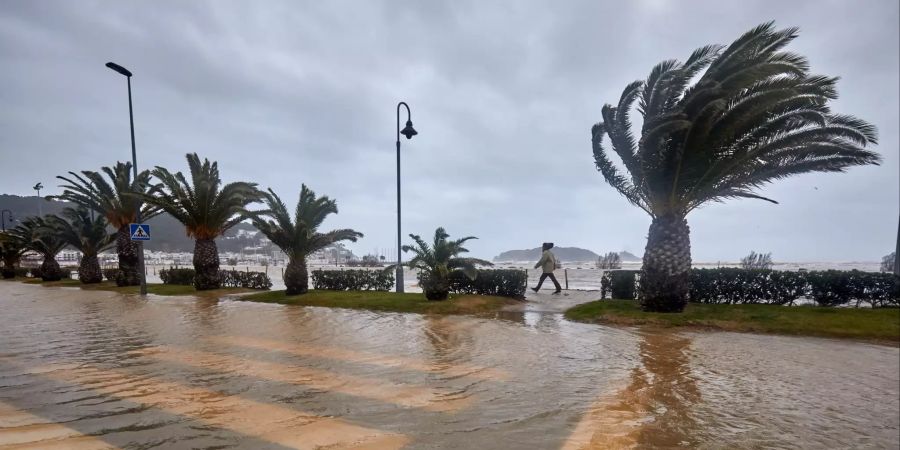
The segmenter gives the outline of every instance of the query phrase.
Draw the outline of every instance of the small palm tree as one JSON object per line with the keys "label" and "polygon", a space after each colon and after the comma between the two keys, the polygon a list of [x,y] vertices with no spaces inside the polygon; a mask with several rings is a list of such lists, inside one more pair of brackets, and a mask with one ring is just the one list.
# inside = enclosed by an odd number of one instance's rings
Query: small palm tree
{"label": "small palm tree", "polygon": [[[592,127],[592,143],[596,166],[608,183],[632,203],[652,216],[643,263],[639,292],[643,310],[675,313],[684,309],[688,297],[691,264],[690,239],[686,215],[701,206],[734,198],[752,198],[775,202],[756,193],[758,188],[776,180],[811,172],[841,172],[854,165],[878,164],[881,157],[863,147],[876,142],[875,127],[855,117],[831,113],[827,103],[837,97],[835,78],[810,74],[806,57],[781,50],[797,36],[797,28],[776,30],[771,22],[752,29],[726,47],[711,45],[696,50],[684,63],[670,59],[655,66],[645,81],[635,81],[625,88],[617,105],[605,105],[602,110],[603,121]],[[608,157],[603,141],[606,136],[631,177],[624,176]],[[636,100],[643,119],[640,129],[633,128],[629,115]],[[641,133],[637,140],[634,131]]]}
{"label": "small palm tree", "polygon": [[[477,275],[477,266],[493,266],[490,262],[475,258],[466,258],[457,256],[469,251],[462,246],[465,242],[478,238],[471,236],[455,240],[448,240],[449,234],[441,226],[435,230],[433,242],[431,246],[418,235],[412,234],[408,235],[415,241],[416,246],[405,245],[401,248],[405,252],[412,252],[416,255],[404,265],[419,271],[419,282],[428,300],[444,300],[448,297],[450,288],[449,279],[451,272],[462,271],[471,279],[475,279]],[[384,269],[388,271],[396,267],[396,265]]]}
{"label": "small palm tree", "polygon": [[23,254],[28,251],[27,247],[21,242],[16,239],[7,232],[0,233],[0,258],[4,264],[1,271],[2,277],[7,279],[15,277],[15,268]]}
{"label": "small palm tree", "polygon": [[69,172],[69,177],[57,176],[66,183],[59,186],[64,189],[62,194],[51,198],[68,201],[104,216],[107,222],[117,230],[116,247],[119,268],[116,278],[117,286],[128,286],[140,284],[139,263],[139,243],[131,241],[129,224],[137,221],[136,211],[141,208],[141,220],[147,220],[159,214],[159,209],[154,206],[144,203],[142,199],[131,194],[151,193],[159,187],[151,183],[151,175],[149,171],[142,171],[132,180],[132,166],[130,162],[118,162],[114,167],[102,167],[100,172],[83,171],[79,174],[75,172]]}
{"label": "small palm tree", "polygon": [[173,174],[167,169],[157,166],[151,174],[161,181],[161,188],[156,196],[146,193],[137,195],[143,200],[169,214],[184,225],[187,236],[195,239],[193,262],[195,270],[194,286],[198,291],[220,288],[219,265],[219,257],[215,239],[233,226],[254,214],[246,209],[247,205],[260,201],[263,195],[257,188],[255,183],[236,182],[222,186],[217,163],[204,159],[202,163],[196,153],[186,154],[190,172],[191,182],[180,172]]}
{"label": "small palm tree", "polygon": [[102,214],[93,219],[88,210],[82,206],[78,208],[66,208],[61,212],[62,217],[58,216],[48,216],[46,223],[56,235],[69,245],[82,252],[82,258],[78,272],[79,280],[83,283],[101,283],[103,276],[98,258],[98,253],[112,246],[117,237],[117,233],[111,233],[107,231],[108,223]]}
{"label": "small palm tree", "polygon": [[289,261],[284,273],[284,279],[287,295],[304,294],[308,291],[308,273],[306,259],[309,254],[341,241],[355,241],[364,235],[352,229],[340,229],[322,233],[318,233],[318,228],[328,216],[338,212],[335,201],[326,196],[319,197],[304,184],[301,189],[300,195],[292,222],[291,217],[281,199],[270,188],[264,199],[268,209],[266,214],[272,219],[266,220],[258,216],[253,219],[253,225],[288,256]]}
{"label": "small palm tree", "polygon": [[42,281],[57,281],[62,278],[63,274],[56,259],[57,254],[68,244],[53,229],[49,224],[51,215],[42,217],[30,217],[24,220],[18,225],[8,232],[8,236],[12,238],[20,246],[37,253],[44,257],[40,268]]}

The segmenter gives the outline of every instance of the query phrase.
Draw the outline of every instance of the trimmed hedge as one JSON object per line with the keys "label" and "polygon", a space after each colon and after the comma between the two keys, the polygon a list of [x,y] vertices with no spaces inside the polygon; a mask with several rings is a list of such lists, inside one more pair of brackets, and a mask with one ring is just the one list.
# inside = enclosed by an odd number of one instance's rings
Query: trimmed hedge
{"label": "trimmed hedge", "polygon": [[195,270],[188,268],[171,268],[167,269],[163,269],[159,270],[159,274],[160,278],[164,284],[179,285],[193,285],[193,281],[195,274]]}
{"label": "trimmed hedge", "polygon": [[353,269],[347,270],[315,270],[311,272],[311,276],[314,290],[335,290],[339,291],[358,290],[389,291],[395,284],[395,279],[393,271]]}
{"label": "trimmed hedge", "polygon": [[615,299],[632,300],[636,298],[637,282],[639,271],[635,270],[606,270],[601,277],[601,298],[606,298],[607,293],[611,293],[611,298]]}
{"label": "trimmed hedge", "polygon": [[[263,272],[252,272],[232,270],[220,270],[219,273],[220,282],[222,287],[235,287],[262,290],[267,290],[271,288],[272,283],[269,277]],[[159,275],[164,284],[183,285],[193,285],[195,274],[195,270],[190,268],[171,268],[159,270]]]}
{"label": "trimmed hedge", "polygon": [[219,276],[222,287],[236,287],[260,290],[269,290],[272,286],[272,282],[265,272],[254,272],[231,270],[219,270]]}
{"label": "trimmed hedge", "polygon": [[525,297],[525,291],[527,283],[527,278],[525,270],[501,269],[490,269],[488,270],[478,270],[478,276],[473,280],[469,279],[463,272],[451,272],[449,279],[450,291],[459,294],[471,294],[497,296],[521,299]]}
{"label": "trimmed hedge", "polygon": [[[696,303],[719,304],[759,304],[794,305],[798,300],[809,299],[821,306],[838,306],[851,305],[857,307],[864,303],[873,307],[896,307],[900,302],[900,277],[887,273],[865,272],[856,270],[848,271],[831,270],[823,271],[797,272],[766,269],[717,268],[713,269],[691,269],[690,301]],[[625,296],[629,291],[633,293],[636,282],[634,276],[639,271],[607,271],[601,279],[601,297],[605,298],[609,291],[615,299],[631,299],[635,296]]]}
{"label": "trimmed hedge", "polygon": [[693,269],[691,275],[691,285],[690,298],[692,302],[715,304],[760,304],[793,305],[796,300],[806,298],[808,293],[807,274],[800,272],[778,271],[767,269],[719,268],[715,269]]}

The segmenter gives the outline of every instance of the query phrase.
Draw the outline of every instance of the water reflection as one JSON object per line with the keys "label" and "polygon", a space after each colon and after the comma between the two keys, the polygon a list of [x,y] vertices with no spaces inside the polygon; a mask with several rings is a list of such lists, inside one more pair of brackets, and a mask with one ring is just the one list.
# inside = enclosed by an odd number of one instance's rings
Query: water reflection
{"label": "water reflection", "polygon": [[693,408],[701,401],[701,395],[690,368],[690,338],[673,334],[648,331],[641,331],[639,345],[640,365],[633,368],[624,386],[614,394],[602,395],[578,425],[563,449],[568,450],[605,449],[610,448],[678,448],[693,447],[698,444],[695,435],[698,424]]}
{"label": "water reflection", "polygon": [[639,429],[637,443],[644,447],[681,447],[697,445],[693,438],[697,425],[694,406],[701,401],[700,393],[690,369],[689,352],[691,340],[685,337],[667,333],[645,332],[639,345],[642,364],[642,368],[636,368],[633,373],[631,382],[627,390],[639,400],[635,406],[643,409],[648,418]]}
{"label": "water reflection", "polygon": [[247,303],[196,298],[137,297],[105,292],[91,292],[0,282],[0,446],[16,443],[38,448],[93,448],[109,443],[120,447],[211,448],[344,448],[355,443],[373,448],[498,448],[539,449],[728,447],[733,448],[814,447],[819,448],[896,447],[900,420],[900,352],[895,348],[813,339],[614,328],[568,322],[558,312],[517,311],[489,317],[429,316]]}

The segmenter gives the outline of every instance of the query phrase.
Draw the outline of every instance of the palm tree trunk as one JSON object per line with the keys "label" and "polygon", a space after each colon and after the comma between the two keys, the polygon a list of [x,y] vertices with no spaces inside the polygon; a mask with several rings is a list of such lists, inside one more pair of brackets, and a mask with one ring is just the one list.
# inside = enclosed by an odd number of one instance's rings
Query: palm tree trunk
{"label": "palm tree trunk", "polygon": [[640,282],[640,301],[643,311],[662,312],[682,312],[687,302],[689,293],[691,262],[689,229],[686,219],[681,216],[654,217],[649,230],[648,239],[643,259]]}
{"label": "palm tree trunk", "polygon": [[219,257],[216,242],[212,239],[196,239],[193,260],[195,271],[194,285],[197,290],[204,290],[217,289],[221,286],[219,274]]}
{"label": "palm tree trunk", "polygon": [[84,255],[78,270],[78,276],[80,281],[84,284],[98,283],[102,282],[103,276],[97,254],[92,255]]}
{"label": "palm tree trunk", "polygon": [[62,271],[58,263],[55,259],[54,255],[44,255],[43,261],[40,267],[41,269],[41,277],[43,281],[58,281],[62,279],[63,275]]}
{"label": "palm tree trunk", "polygon": [[305,255],[296,257],[291,257],[284,273],[284,280],[287,295],[293,295],[304,294],[308,292],[308,273]]}
{"label": "palm tree trunk", "polygon": [[129,226],[127,224],[120,227],[117,232],[116,245],[119,269],[115,279],[117,286],[135,286],[140,284],[140,279],[138,259],[138,244],[130,240]]}

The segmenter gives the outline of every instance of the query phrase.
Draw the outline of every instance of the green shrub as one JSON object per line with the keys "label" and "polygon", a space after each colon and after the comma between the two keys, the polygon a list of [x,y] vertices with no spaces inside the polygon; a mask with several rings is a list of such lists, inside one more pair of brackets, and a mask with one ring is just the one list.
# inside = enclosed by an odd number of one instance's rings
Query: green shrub
{"label": "green shrub", "polygon": [[610,293],[612,299],[626,299],[630,300],[636,298],[637,280],[637,275],[640,271],[632,270],[609,270],[604,272],[601,278],[601,298],[606,298],[606,294]]}
{"label": "green shrub", "polygon": [[29,269],[29,276],[32,278],[43,278],[43,272],[41,268],[39,267],[34,267]]}
{"label": "green shrub", "polygon": [[[250,289],[267,290],[271,288],[272,284],[270,279],[264,272],[255,272],[231,270],[219,270],[220,287],[245,288]],[[159,275],[164,284],[183,285],[194,285],[195,270],[190,268],[170,268],[160,270]]]}
{"label": "green shrub", "polygon": [[389,291],[394,285],[395,279],[392,271],[352,269],[350,270],[313,270],[311,274],[314,289],[321,290],[336,290],[340,291],[357,290]]}
{"label": "green shrub", "polygon": [[820,305],[825,306],[834,306],[853,303],[858,307],[862,303],[867,303],[873,307],[884,306],[896,306],[898,302],[898,277],[892,274],[884,273],[863,272],[857,270],[847,271],[827,270],[829,271],[808,272],[807,277],[810,287],[810,297]]}
{"label": "green shrub", "polygon": [[762,269],[719,268],[715,269],[692,269],[690,300],[697,303],[724,304],[753,304],[757,303],[783,305],[793,305],[797,299],[809,298],[821,306],[838,306],[852,304],[857,307],[864,302],[874,307],[885,306],[896,306],[898,302],[898,286],[897,277],[889,274],[871,272],[830,270],[826,271],[796,272]]}
{"label": "green shrub", "polygon": [[269,290],[272,286],[272,282],[265,272],[256,272],[229,270],[219,270],[219,276],[222,287],[235,287],[260,290]]}
{"label": "green shrub", "polygon": [[527,283],[527,278],[525,270],[501,269],[489,270],[479,269],[475,280],[471,279],[462,272],[451,272],[449,276],[449,284],[450,292],[462,294],[471,294],[507,297],[521,299],[525,297],[525,291]]}
{"label": "green shrub", "polygon": [[28,268],[19,267],[15,267],[14,270],[15,277],[27,277],[29,272]]}
{"label": "green shrub", "polygon": [[159,272],[159,276],[164,284],[179,285],[192,285],[195,274],[195,270],[190,268],[171,268],[167,269],[161,269]]}

